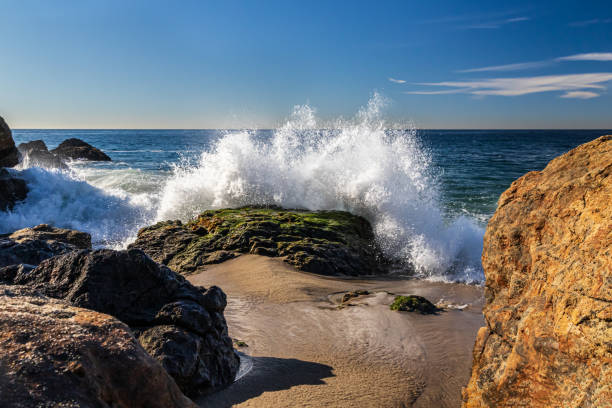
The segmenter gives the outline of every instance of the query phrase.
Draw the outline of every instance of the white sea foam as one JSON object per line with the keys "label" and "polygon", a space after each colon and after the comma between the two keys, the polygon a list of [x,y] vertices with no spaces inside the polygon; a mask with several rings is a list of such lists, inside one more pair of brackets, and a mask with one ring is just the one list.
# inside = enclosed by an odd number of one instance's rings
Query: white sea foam
{"label": "white sea foam", "polygon": [[79,178],[77,174],[68,171],[50,170],[34,167],[20,171],[19,177],[25,179],[29,190],[27,199],[17,204],[11,212],[0,212],[0,233],[7,233],[19,229],[45,223],[61,227],[75,229],[91,233],[94,245],[99,246],[121,247],[126,238],[134,236],[138,228],[150,218],[153,208],[149,209],[135,198],[113,193],[94,186]]}
{"label": "white sea foam", "polygon": [[424,277],[469,281],[483,279],[480,264],[483,230],[466,216],[445,222],[440,205],[440,193],[427,151],[421,147],[414,131],[388,129],[381,115],[382,98],[375,95],[353,120],[336,122],[331,130],[319,130],[325,127],[317,121],[313,109],[307,106],[296,107],[292,117],[285,125],[276,130],[270,140],[264,142],[250,131],[231,132],[218,140],[211,150],[203,152],[196,166],[177,166],[174,174],[167,182],[161,194],[156,220],[175,219],[189,219],[205,209],[231,207],[252,204],[273,204],[288,208],[325,209],[339,209],[362,215],[371,221],[378,240],[386,254],[410,264]]}
{"label": "white sea foam", "polygon": [[203,152],[196,163],[183,163],[176,165],[172,174],[142,171],[117,162],[95,164],[80,162],[70,163],[70,171],[46,170],[32,167],[21,171],[30,191],[27,200],[16,205],[12,213],[0,212],[0,233],[44,223],[90,232],[97,246],[125,247],[135,236],[138,229],[157,220],[178,219],[187,220],[207,209],[256,204],[273,204],[288,208],[339,209],[362,215],[372,223],[377,239],[386,254],[412,265],[421,276],[436,280],[481,281],[483,276],[480,264],[483,230],[472,217],[466,216],[448,220],[442,210],[439,184],[427,150],[421,146],[415,130],[395,130],[385,122],[381,112],[384,102],[380,96],[376,95],[352,120],[339,120],[332,124],[319,122],[310,106],[298,106],[289,120],[266,140],[252,131],[232,131],[219,138],[211,148]]}

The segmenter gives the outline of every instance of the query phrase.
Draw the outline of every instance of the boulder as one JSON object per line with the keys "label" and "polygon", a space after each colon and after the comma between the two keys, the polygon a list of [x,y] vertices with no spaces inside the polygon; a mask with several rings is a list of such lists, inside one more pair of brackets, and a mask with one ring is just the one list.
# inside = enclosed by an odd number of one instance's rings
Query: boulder
{"label": "boulder", "polygon": [[25,180],[15,177],[5,169],[0,168],[0,211],[11,211],[16,203],[23,200],[27,197],[28,189]]}
{"label": "boulder", "polygon": [[68,167],[58,156],[48,151],[46,144],[41,139],[19,144],[17,147],[22,156],[22,163],[27,167],[37,167],[52,168],[67,169]]}
{"label": "boulder", "polygon": [[486,229],[482,259],[486,280],[484,315],[488,324],[478,332],[473,354],[474,358],[471,378],[463,393],[464,407],[501,407],[518,406],[541,407],[611,407],[612,396],[612,136],[603,136],[552,160],[544,170],[528,173],[514,182],[500,197],[497,209]]}
{"label": "boulder", "polygon": [[19,230],[9,235],[0,236],[0,268],[23,264],[36,266],[42,261],[60,254],[84,248],[91,248],[91,238],[89,234],[77,231],[52,227],[46,224],[42,224],[36,227]]}
{"label": "boulder", "polygon": [[100,250],[94,251],[87,250],[75,251],[43,261],[36,269],[15,274],[13,283],[33,287],[50,297],[62,299],[73,305],[112,315],[130,326],[147,352],[158,360],[185,393],[191,396],[210,392],[233,381],[239,366],[239,359],[228,336],[227,327],[223,314],[226,304],[225,294],[215,286],[209,288],[195,287],[185,279],[165,266],[158,265],[140,250],[133,249],[126,251]]}
{"label": "boulder", "polygon": [[76,138],[72,138],[64,141],[56,148],[50,151],[63,159],[98,161],[111,161],[110,157],[100,150],[81,140]]}
{"label": "boulder", "polygon": [[365,275],[385,272],[383,257],[375,241],[371,226],[364,218],[341,211],[322,211],[288,210],[280,208],[245,207],[237,209],[211,210],[203,213],[185,225],[179,221],[166,221],[140,230],[137,239],[130,247],[142,249],[158,262],[165,264],[180,273],[192,273],[200,266],[225,261],[242,252],[282,258],[287,262],[304,271],[328,275]]}
{"label": "boulder", "polygon": [[18,243],[22,243],[28,240],[43,240],[47,241],[52,240],[61,242],[71,244],[80,249],[91,249],[91,235],[88,233],[75,230],[53,227],[47,224],[41,224],[32,228],[28,228],[18,230],[9,235],[8,237]]}
{"label": "boulder", "polygon": [[46,297],[28,287],[0,285],[0,389],[2,406],[7,408],[50,407],[151,408],[186,407],[195,408],[195,404],[182,394],[175,382],[165,371],[159,363],[144,351],[127,326],[111,316],[93,311],[72,306],[63,301]]}
{"label": "boulder", "polygon": [[0,167],[12,167],[18,164],[20,157],[19,152],[15,146],[11,130],[2,117],[0,117]]}

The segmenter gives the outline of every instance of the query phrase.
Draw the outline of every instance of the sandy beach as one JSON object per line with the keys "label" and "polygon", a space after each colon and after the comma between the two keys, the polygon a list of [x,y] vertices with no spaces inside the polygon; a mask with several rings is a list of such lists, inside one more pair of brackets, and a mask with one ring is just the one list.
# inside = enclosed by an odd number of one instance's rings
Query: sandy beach
{"label": "sandy beach", "polygon": [[[409,407],[459,407],[461,388],[467,383],[470,373],[472,348],[477,330],[484,324],[481,312],[483,297],[482,287],[417,280],[369,279],[349,279],[331,278],[300,272],[278,259],[244,254],[238,258],[203,269],[189,278],[192,283],[205,286],[218,285],[228,294],[228,305],[225,313],[231,337],[245,342],[249,347],[239,347],[251,369],[232,386],[197,401],[201,407],[243,406],[248,407]],[[390,311],[393,294],[414,294],[426,296],[431,302],[449,305],[441,313],[433,315]],[[342,293],[358,289],[366,289],[371,294],[355,298],[341,306]]]}

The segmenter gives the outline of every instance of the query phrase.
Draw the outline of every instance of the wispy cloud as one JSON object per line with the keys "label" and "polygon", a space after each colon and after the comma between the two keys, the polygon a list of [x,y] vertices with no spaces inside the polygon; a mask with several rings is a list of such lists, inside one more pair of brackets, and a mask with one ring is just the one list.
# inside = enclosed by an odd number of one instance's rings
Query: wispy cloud
{"label": "wispy cloud", "polygon": [[585,99],[589,99],[594,98],[600,96],[597,93],[589,91],[570,91],[560,96],[563,98],[570,98]]}
{"label": "wispy cloud", "polygon": [[397,79],[389,77],[388,80],[391,82],[395,83],[402,84],[406,83],[406,81],[401,79]]}
{"label": "wispy cloud", "polygon": [[603,53],[584,53],[561,57],[549,60],[530,62],[517,63],[502,65],[491,66],[459,70],[455,72],[461,73],[490,72],[513,71],[537,68],[551,65],[555,63],[566,61],[612,61],[612,52],[605,52]]}
{"label": "wispy cloud", "polygon": [[476,68],[466,69],[457,71],[455,72],[462,73],[482,72],[495,71],[512,71],[530,69],[537,68],[545,66],[550,65],[551,61],[539,61],[535,62],[530,62],[509,64]]}
{"label": "wispy cloud", "polygon": [[612,23],[612,18],[603,19],[595,18],[597,19],[593,19],[581,21],[577,21],[569,23],[568,25],[572,27],[582,27],[594,25],[599,24],[608,24]]}
{"label": "wispy cloud", "polygon": [[568,56],[562,57],[555,59],[558,61],[612,61],[612,53],[585,53],[579,54]]}
{"label": "wispy cloud", "polygon": [[[425,83],[416,84],[421,86],[454,88],[441,91],[450,91],[444,93],[465,93],[480,96],[496,95],[501,96],[517,96],[537,93],[557,91],[565,91],[564,98],[591,98],[599,96],[599,93],[587,90],[597,90],[601,91],[606,89],[605,83],[612,81],[612,73],[590,73],[586,74],[554,75],[512,78],[496,78],[473,81],[452,81]],[[427,95],[440,93],[440,90],[424,90],[420,91],[410,91],[405,93]]]}
{"label": "wispy cloud", "polygon": [[498,20],[483,22],[476,23],[467,25],[460,27],[466,29],[497,29],[509,24],[513,24],[530,20],[530,18],[522,16],[520,17],[515,17],[502,20]]}

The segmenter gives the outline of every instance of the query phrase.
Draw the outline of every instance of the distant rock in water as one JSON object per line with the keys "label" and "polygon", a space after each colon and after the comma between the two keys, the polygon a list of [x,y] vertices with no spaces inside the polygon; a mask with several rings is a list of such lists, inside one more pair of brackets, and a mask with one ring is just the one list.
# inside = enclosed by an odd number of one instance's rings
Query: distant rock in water
{"label": "distant rock in water", "polygon": [[12,176],[6,169],[0,168],[0,211],[11,211],[16,203],[23,200],[27,197],[28,189],[25,180]]}
{"label": "distant rock in water", "polygon": [[17,147],[22,156],[22,161],[26,162],[27,167],[35,167],[54,168],[67,169],[68,167],[58,156],[48,151],[46,144],[41,139],[19,144]]}
{"label": "distant rock in water", "polygon": [[154,259],[181,273],[191,273],[202,265],[218,263],[242,253],[248,253],[274,257],[285,257],[285,261],[302,270],[325,275],[363,275],[384,273],[383,257],[375,242],[371,226],[364,218],[341,211],[320,211],[288,210],[277,208],[244,207],[237,209],[211,210],[203,213],[189,223],[183,224],[179,221],[165,221],[140,230],[137,239],[130,247],[142,249]]}
{"label": "distant rock in water", "polygon": [[16,274],[19,268],[23,269],[23,265],[30,265],[31,269],[45,259],[68,252],[84,248],[91,248],[91,236],[87,233],[71,230],[52,227],[44,224],[35,227],[23,229],[0,237],[0,280],[5,282]]}
{"label": "distant rock in water", "polygon": [[0,167],[12,167],[18,164],[20,157],[19,152],[16,147],[13,139],[11,130],[2,117],[0,117]]}
{"label": "distant rock in water", "polygon": [[465,407],[501,407],[518,406],[541,407],[609,407],[612,403],[612,136],[603,136],[552,160],[544,170],[528,173],[514,182],[500,197],[497,210],[488,225],[484,239],[483,265],[486,279],[486,304],[484,310],[487,326],[479,330],[474,350],[472,376],[463,393]]}
{"label": "distant rock in water", "polygon": [[72,306],[62,301],[45,297],[31,288],[20,286],[0,286],[0,393],[3,407],[74,407],[195,408],[195,404],[183,395],[171,377],[167,374],[159,363],[145,352],[133,336],[127,326],[111,316]]}
{"label": "distant rock in water", "polygon": [[227,325],[223,314],[226,304],[225,294],[215,286],[208,288],[196,287],[166,267],[158,265],[140,250],[133,249],[126,251],[100,250],[94,251],[85,250],[72,252],[43,261],[36,269],[16,274],[12,283],[31,286],[49,297],[62,299],[73,305],[112,315],[131,327],[146,351],[158,360],[185,393],[191,396],[207,393],[233,382],[240,363],[227,331]]}
{"label": "distant rock in water", "polygon": [[111,161],[110,157],[100,150],[81,140],[76,138],[72,138],[64,141],[56,148],[50,151],[63,159],[83,160],[94,161]]}

